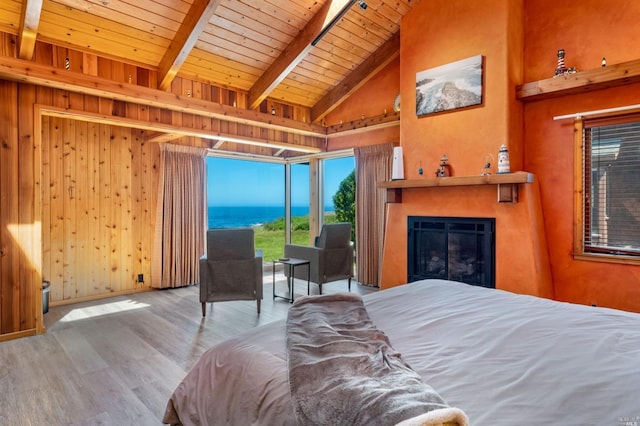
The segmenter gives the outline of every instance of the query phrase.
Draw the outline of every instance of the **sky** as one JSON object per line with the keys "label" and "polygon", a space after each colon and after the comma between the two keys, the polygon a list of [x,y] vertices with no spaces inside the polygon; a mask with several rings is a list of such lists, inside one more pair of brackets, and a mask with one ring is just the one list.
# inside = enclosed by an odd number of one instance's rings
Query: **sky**
{"label": "sky", "polygon": [[[207,181],[208,205],[223,206],[284,206],[284,165],[280,164],[252,161],[211,157],[207,157]],[[354,169],[354,157],[346,157],[337,159],[325,160],[325,206],[333,206],[332,196],[337,190],[341,181]],[[308,165],[292,164],[292,206],[309,206]]]}

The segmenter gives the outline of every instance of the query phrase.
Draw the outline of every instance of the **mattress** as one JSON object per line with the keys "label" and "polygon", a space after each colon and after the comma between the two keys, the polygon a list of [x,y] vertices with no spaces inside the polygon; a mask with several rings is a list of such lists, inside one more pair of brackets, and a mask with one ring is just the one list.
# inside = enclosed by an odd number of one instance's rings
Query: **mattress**
{"label": "mattress", "polygon": [[[565,303],[445,280],[423,280],[364,296],[365,305],[373,323],[388,336],[391,343],[409,365],[450,405],[464,410],[473,426],[501,426],[552,424],[573,425],[613,425],[640,424],[640,315],[616,310]],[[223,424],[292,425],[296,424],[289,388],[285,341],[285,320],[262,326],[214,346],[205,353],[175,390],[168,403],[164,423],[215,425]]]}

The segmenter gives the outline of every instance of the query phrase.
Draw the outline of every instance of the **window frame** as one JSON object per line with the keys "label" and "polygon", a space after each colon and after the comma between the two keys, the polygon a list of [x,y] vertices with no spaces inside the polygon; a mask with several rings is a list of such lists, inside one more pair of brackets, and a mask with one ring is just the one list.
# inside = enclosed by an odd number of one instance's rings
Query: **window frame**
{"label": "window frame", "polygon": [[574,238],[573,259],[580,260],[613,263],[640,265],[640,255],[636,255],[608,252],[599,252],[587,251],[585,244],[586,221],[585,204],[585,197],[590,195],[590,188],[586,187],[587,183],[584,179],[587,153],[586,152],[585,129],[593,127],[608,125],[633,121],[640,121],[640,109],[623,113],[598,114],[592,117],[576,116],[574,123]]}
{"label": "window frame", "polygon": [[310,203],[309,207],[310,233],[310,244],[313,244],[314,235],[318,235],[324,220],[324,199],[323,195],[324,185],[324,160],[346,157],[352,157],[356,154],[352,148],[304,155],[288,158],[239,153],[208,149],[207,157],[213,157],[260,162],[280,164],[284,166],[285,180],[284,184],[285,198],[285,244],[291,243],[291,166],[300,163],[309,163]]}

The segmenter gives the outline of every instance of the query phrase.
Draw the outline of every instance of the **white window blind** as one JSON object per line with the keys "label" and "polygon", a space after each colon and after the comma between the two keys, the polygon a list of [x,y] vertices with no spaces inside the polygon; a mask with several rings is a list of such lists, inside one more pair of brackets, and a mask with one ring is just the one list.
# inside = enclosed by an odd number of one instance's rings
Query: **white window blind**
{"label": "white window blind", "polygon": [[622,116],[585,120],[583,137],[584,147],[583,167],[584,231],[584,252],[640,256],[640,114],[629,114]]}

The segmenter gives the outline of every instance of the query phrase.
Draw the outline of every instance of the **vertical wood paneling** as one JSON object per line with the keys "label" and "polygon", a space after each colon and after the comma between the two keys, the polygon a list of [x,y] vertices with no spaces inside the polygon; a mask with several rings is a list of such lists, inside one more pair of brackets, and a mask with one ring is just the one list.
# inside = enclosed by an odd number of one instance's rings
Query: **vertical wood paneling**
{"label": "vertical wood paneling", "polygon": [[0,99],[5,100],[0,105],[0,334],[19,330],[19,308],[20,304],[19,283],[19,250],[11,234],[11,225],[18,223],[18,199],[17,195],[18,157],[17,111],[15,107],[17,103],[17,84],[12,82],[0,81]]}
{"label": "vertical wood paneling", "polygon": [[87,156],[87,167],[86,171],[88,198],[87,208],[89,212],[87,218],[89,225],[86,238],[88,242],[86,251],[83,255],[83,262],[90,264],[85,287],[85,296],[99,294],[100,288],[101,270],[99,264],[96,264],[96,256],[100,256],[100,209],[99,188],[100,184],[99,175],[100,142],[100,126],[96,123],[88,123]]}
{"label": "vertical wood paneling", "polygon": [[76,297],[85,297],[89,295],[88,291],[92,288],[91,265],[87,256],[90,251],[89,227],[91,227],[90,210],[91,201],[90,196],[90,185],[92,176],[91,169],[89,165],[89,123],[85,122],[75,121],[75,160],[76,168],[74,178],[74,188],[73,193],[75,204],[76,227],[75,242],[75,259],[76,281],[75,285]]}
{"label": "vertical wood paneling", "polygon": [[36,156],[33,134],[34,128],[34,109],[20,110],[18,106],[23,103],[32,105],[36,97],[35,88],[5,81],[0,81],[0,170],[0,341],[3,335],[30,331],[34,333],[40,319],[37,309],[40,305],[38,297],[40,276],[39,271],[41,267],[38,228],[35,220],[41,216],[35,210],[40,206],[35,201],[35,187],[40,183],[36,175],[40,169],[34,163]]}
{"label": "vertical wood paneling", "polygon": [[149,148],[154,144],[142,143],[142,132],[126,128],[53,117],[43,117],[43,149],[48,160],[43,162],[43,174],[47,190],[42,191],[44,216],[61,219],[44,221],[43,236],[45,267],[45,275],[52,277],[52,302],[91,298],[117,292],[131,291],[146,286],[135,282],[138,273],[145,274],[145,282],[150,282],[150,268],[156,196],[150,196],[157,185],[156,158],[160,153]]}
{"label": "vertical wood paneling", "polygon": [[137,182],[141,182],[143,174],[141,132],[135,131],[132,136],[133,138],[131,145],[131,175],[132,179],[131,194],[132,203],[131,214],[131,234],[133,242],[132,265],[132,273],[136,276],[142,272],[143,258],[143,215],[141,209],[135,207],[141,203],[143,196],[142,194],[143,190],[142,186]]}
{"label": "vertical wood paneling", "polygon": [[118,136],[119,145],[113,146],[112,151],[116,153],[117,161],[114,165],[118,174],[118,182],[116,186],[118,199],[117,205],[120,213],[119,237],[120,248],[118,252],[120,257],[119,261],[120,267],[119,281],[122,290],[133,288],[134,284],[132,269],[133,254],[131,225],[132,227],[131,173],[132,141],[134,129],[118,127],[116,128]]}
{"label": "vertical wood paneling", "polygon": [[61,221],[63,225],[62,257],[63,273],[63,299],[73,299],[78,297],[76,286],[78,262],[75,256],[78,235],[77,230],[77,215],[76,190],[75,186],[76,178],[76,157],[75,153],[77,143],[75,139],[75,126],[76,122],[71,120],[64,120],[60,123],[63,130],[62,161],[62,183],[61,194],[62,202]]}
{"label": "vertical wood paneling", "polygon": [[97,56],[89,53],[85,53],[82,58],[83,62],[82,69],[83,67],[83,73],[88,75],[97,76],[98,74],[98,63]]}
{"label": "vertical wood paneling", "polygon": [[110,127],[101,123],[99,137],[99,167],[98,171],[99,179],[99,184],[98,188],[99,194],[99,228],[100,232],[99,239],[99,257],[98,262],[100,274],[100,286],[99,293],[103,294],[113,291],[110,284],[111,266],[111,261],[109,251],[111,235],[110,229],[113,227],[112,210],[110,207],[112,204],[110,188]]}
{"label": "vertical wood paneling", "polygon": [[[62,127],[62,120],[53,117],[50,121],[49,131],[50,133],[49,139],[50,143],[49,160],[49,180],[48,184],[50,188],[50,229],[49,227],[51,245],[50,250],[51,263],[50,268],[50,278],[51,284],[50,297],[54,300],[62,300],[64,295],[63,291],[64,287],[64,200],[63,151],[64,141]],[[43,233],[48,231],[43,228]],[[43,184],[47,185],[47,181]]]}
{"label": "vertical wood paneling", "polygon": [[158,168],[160,153],[158,144],[142,142],[142,159],[143,175],[141,180],[136,182],[142,189],[142,202],[136,207],[143,211],[143,228],[144,232],[143,247],[144,258],[143,259],[143,272],[146,283],[151,283],[151,264],[154,242],[156,215],[156,211],[158,196],[158,182],[159,170]]}
{"label": "vertical wood paneling", "polygon": [[[41,216],[42,220],[41,224],[42,234],[42,279],[52,282],[52,255],[51,251],[52,247],[51,239],[52,233],[50,232],[51,226],[51,199],[51,178],[50,174],[51,170],[50,163],[51,143],[50,139],[52,134],[50,130],[52,118],[44,115],[41,119],[41,147],[42,183],[42,212]],[[50,293],[54,290],[50,288]],[[49,294],[52,298],[52,293]]]}
{"label": "vertical wood paneling", "polygon": [[120,236],[124,231],[122,224],[122,218],[123,214],[122,209],[123,203],[121,191],[122,189],[121,156],[120,148],[122,135],[119,128],[110,127],[111,134],[110,141],[108,148],[108,154],[110,158],[109,165],[109,198],[111,203],[109,209],[109,243],[108,248],[110,263],[109,285],[110,291],[115,292],[120,291],[122,287],[122,270],[123,266],[120,253],[123,249]]}
{"label": "vertical wood paneling", "polygon": [[[37,271],[41,268],[40,262],[41,254],[37,216],[39,205],[34,204],[36,188],[40,182],[38,175],[40,168],[34,160],[38,159],[34,135],[34,113],[32,109],[26,111],[18,110],[19,170],[18,178],[19,228],[17,237],[21,250],[19,275],[20,279],[20,330],[27,330],[36,327],[38,319],[39,298],[41,294],[40,289],[41,278]],[[18,85],[18,104],[31,105],[35,102],[36,96],[35,86]]]}

